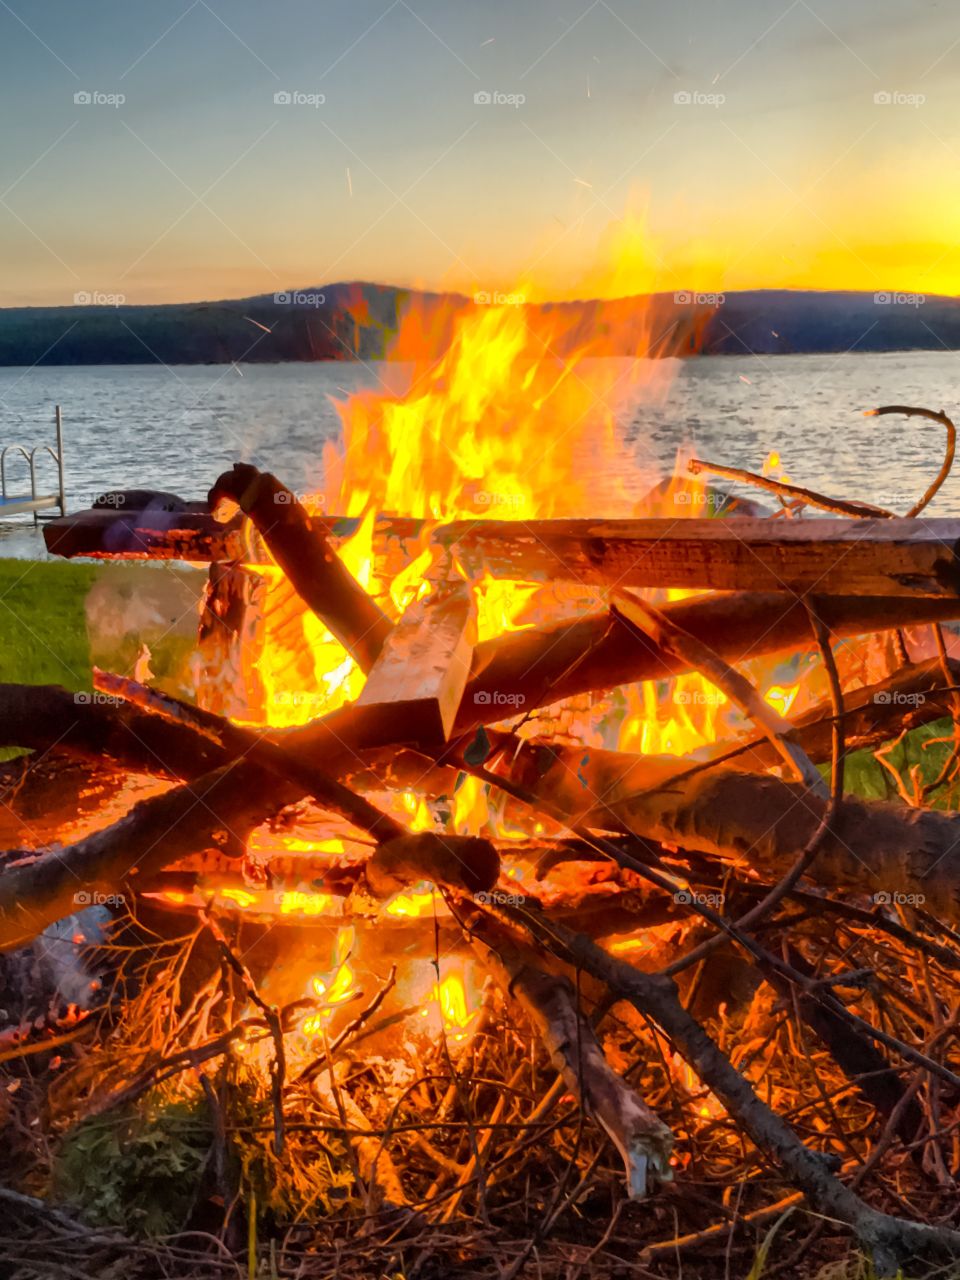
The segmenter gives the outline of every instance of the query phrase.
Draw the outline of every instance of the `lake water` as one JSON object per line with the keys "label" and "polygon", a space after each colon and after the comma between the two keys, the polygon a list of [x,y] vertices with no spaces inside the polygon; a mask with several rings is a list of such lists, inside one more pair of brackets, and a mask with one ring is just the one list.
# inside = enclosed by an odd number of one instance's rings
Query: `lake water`
{"label": "lake water", "polygon": [[[408,372],[401,365],[319,364],[0,368],[0,444],[53,442],[53,405],[63,406],[68,511],[88,505],[96,493],[111,487],[142,487],[171,490],[189,498],[201,498],[217,475],[235,461],[246,460],[277,473],[295,490],[316,491],[322,484],[320,461],[323,442],[338,438],[341,425],[332,401],[365,387],[402,386]],[[887,403],[917,404],[951,413],[960,394],[960,357],[955,353],[905,353],[703,358],[660,363],[656,371],[657,392],[632,392],[616,408],[626,451],[640,461],[651,480],[670,471],[678,448],[687,445],[704,458],[756,470],[772,448],[778,450],[791,480],[835,495],[859,498],[903,510],[923,491],[942,458],[943,432],[936,424],[898,418],[863,418],[862,409]],[[0,556],[43,556],[43,543],[29,522],[0,520]],[[931,514],[960,516],[960,470],[931,507]],[[598,478],[596,514],[605,514],[604,482],[622,469],[623,459],[612,458]],[[639,362],[611,361],[607,372],[628,375]]]}

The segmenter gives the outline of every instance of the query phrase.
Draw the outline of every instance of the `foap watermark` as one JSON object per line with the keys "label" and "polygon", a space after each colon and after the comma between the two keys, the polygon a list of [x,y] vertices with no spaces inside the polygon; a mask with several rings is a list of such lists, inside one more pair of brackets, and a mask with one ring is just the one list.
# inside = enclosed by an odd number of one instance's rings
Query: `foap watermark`
{"label": "foap watermark", "polygon": [[499,706],[517,708],[522,707],[526,701],[525,695],[516,693],[497,690],[490,691],[486,690],[480,690],[474,693],[474,704],[479,705]]}
{"label": "foap watermark", "polygon": [[120,696],[108,694],[95,690],[93,691],[82,691],[75,693],[73,699],[76,705],[98,705],[119,707],[125,705],[125,700]]}
{"label": "foap watermark", "polygon": [[516,907],[523,906],[526,900],[523,894],[509,894],[495,890],[487,892],[481,891],[475,895],[475,899],[478,903],[503,907],[509,906]]}
{"label": "foap watermark", "polygon": [[312,712],[323,708],[325,701],[325,696],[317,692],[286,690],[280,690],[270,696],[270,701],[275,707],[298,708],[304,708]]}
{"label": "foap watermark", "polygon": [[678,689],[674,695],[673,701],[679,705],[706,706],[716,706],[725,705],[727,700],[725,695],[717,689]]}
{"label": "foap watermark", "polygon": [[925,304],[927,299],[925,294],[880,291],[875,293],[873,300],[875,305],[894,306],[904,306],[917,308]]}
{"label": "foap watermark", "polygon": [[522,506],[525,500],[524,495],[515,493],[506,493],[481,490],[474,495],[474,504],[481,507],[498,506]]}
{"label": "foap watermark", "polygon": [[274,493],[274,504],[279,505],[291,505],[298,503],[312,510],[323,508],[325,499],[323,494],[315,492],[294,492],[284,489]]}
{"label": "foap watermark", "polygon": [[721,293],[678,291],[674,293],[674,304],[679,305],[712,306],[723,306],[726,300],[725,294]]}
{"label": "foap watermark", "polygon": [[73,96],[73,103],[78,106],[105,106],[117,109],[126,102],[126,95],[122,93],[84,90],[75,92]]}
{"label": "foap watermark", "polygon": [[298,90],[283,90],[273,93],[273,101],[276,106],[304,106],[316,109],[326,103],[326,94],[317,92],[306,92]]}
{"label": "foap watermark", "polygon": [[726,95],[721,93],[705,92],[698,90],[678,90],[673,95],[673,101],[675,105],[692,106],[705,106],[718,108],[726,102]]}
{"label": "foap watermark", "polygon": [[881,705],[887,705],[910,706],[915,707],[924,704],[926,700],[926,694],[919,692],[911,692],[896,690],[881,690],[874,694],[873,699],[874,703]]}
{"label": "foap watermark", "polygon": [[885,491],[871,495],[874,505],[884,508],[895,508],[901,505],[910,505],[916,500],[916,494],[912,492],[894,492]]}
{"label": "foap watermark", "polygon": [[115,893],[107,894],[97,891],[90,891],[80,890],[73,895],[73,902],[77,907],[84,908],[94,906],[121,907],[125,905],[126,900],[123,894]]}
{"label": "foap watermark", "polygon": [[730,503],[731,499],[729,495],[713,490],[697,491],[681,490],[672,496],[674,501],[677,505],[690,505],[722,508]]}
{"label": "foap watermark", "polygon": [[119,509],[126,504],[126,495],[124,492],[112,491],[107,492],[99,491],[90,497],[87,504],[92,508],[110,508]]}
{"label": "foap watermark", "polygon": [[123,293],[106,292],[95,290],[91,291],[79,291],[74,294],[74,306],[106,306],[119,307],[125,305],[126,297]]}
{"label": "foap watermark", "polygon": [[905,106],[917,108],[923,105],[926,101],[926,94],[896,90],[881,90],[873,93],[873,101],[876,106]]}
{"label": "foap watermark", "polygon": [[324,293],[299,291],[283,291],[275,292],[273,296],[274,305],[278,305],[319,308],[325,305],[326,299]]}
{"label": "foap watermark", "polygon": [[524,294],[517,292],[506,293],[498,291],[476,291],[473,296],[474,305],[513,306],[524,306],[527,300]]}
{"label": "foap watermark", "polygon": [[673,899],[678,905],[707,906],[717,909],[722,908],[725,898],[724,893],[703,893],[688,888],[674,892]]}
{"label": "foap watermark", "polygon": [[925,895],[916,893],[904,893],[896,891],[877,891],[872,896],[873,902],[877,905],[893,905],[922,906],[926,900]]}
{"label": "foap watermark", "polygon": [[509,106],[516,109],[524,105],[527,99],[524,93],[510,93],[497,90],[490,91],[482,90],[474,93],[473,98],[474,104],[480,106]]}

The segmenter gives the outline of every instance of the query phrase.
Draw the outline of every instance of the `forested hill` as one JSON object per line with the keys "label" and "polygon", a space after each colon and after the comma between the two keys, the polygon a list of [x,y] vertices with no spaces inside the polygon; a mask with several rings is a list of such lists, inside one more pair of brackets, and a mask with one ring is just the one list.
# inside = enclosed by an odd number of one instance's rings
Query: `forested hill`
{"label": "forested hill", "polygon": [[[90,302],[70,307],[0,308],[0,361],[1,365],[261,362],[409,358],[409,345],[392,350],[399,317],[410,306],[418,310],[419,355],[439,354],[448,343],[458,311],[498,300],[498,295],[478,295],[477,301],[455,294],[426,293],[367,283],[343,283],[241,299],[153,306],[113,306],[94,294]],[[960,299],[940,296],[799,291],[750,291],[716,295],[683,293],[553,304],[535,308],[550,325],[551,348],[562,354],[586,343],[593,355],[779,354],[817,352],[960,349]]]}

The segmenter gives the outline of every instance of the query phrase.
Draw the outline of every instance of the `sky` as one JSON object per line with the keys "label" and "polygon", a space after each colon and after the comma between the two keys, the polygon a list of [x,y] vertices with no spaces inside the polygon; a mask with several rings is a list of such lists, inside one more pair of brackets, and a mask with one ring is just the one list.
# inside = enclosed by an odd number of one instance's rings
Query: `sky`
{"label": "sky", "polygon": [[166,0],[0,0],[0,94],[4,123],[0,165],[0,305],[60,305],[83,293],[143,303],[234,297],[357,279],[434,288],[522,290],[538,298],[613,296],[652,289],[833,288],[960,294],[960,9],[946,0],[678,0]]}

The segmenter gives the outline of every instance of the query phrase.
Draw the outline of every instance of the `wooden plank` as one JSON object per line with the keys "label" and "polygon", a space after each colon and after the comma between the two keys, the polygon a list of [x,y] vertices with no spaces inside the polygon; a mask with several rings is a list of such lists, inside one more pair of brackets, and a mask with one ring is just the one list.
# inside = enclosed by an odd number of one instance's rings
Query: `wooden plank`
{"label": "wooden plank", "polygon": [[45,522],[43,532],[46,548],[52,554],[67,558],[84,557],[127,560],[170,559],[199,562],[243,560],[250,558],[240,519],[224,524],[219,523],[205,510],[205,504],[191,504],[200,509],[181,512],[118,510],[94,508]]}
{"label": "wooden plank", "polygon": [[[502,578],[569,581],[626,586],[884,596],[954,596],[960,593],[960,567],[957,560],[960,520],[931,518],[774,520],[736,517],[729,519],[634,520],[460,521],[437,527],[433,538],[444,547],[453,547],[469,569]],[[44,537],[51,554],[119,558],[175,558],[194,561],[243,559],[250,563],[268,558],[242,533],[239,521],[221,526],[199,502],[182,514],[93,510],[51,521],[44,525]],[[376,536],[391,568],[415,551],[426,522],[412,518],[384,516],[377,519]],[[314,514],[311,521],[335,546],[357,530],[356,519]]]}
{"label": "wooden plank", "polygon": [[[67,558],[80,557],[119,559],[180,559],[197,563],[242,560],[248,563],[271,563],[258,538],[252,531],[245,537],[240,517],[223,524],[214,517],[206,503],[184,503],[185,510],[177,514],[142,510],[92,508],[46,522],[43,530],[48,552]],[[376,537],[381,544],[388,545],[397,569],[423,549],[417,544],[425,522],[413,518],[380,516],[376,523]],[[312,521],[335,547],[358,532],[360,518],[313,514]]]}
{"label": "wooden plank", "polygon": [[621,586],[754,591],[787,591],[799,594],[956,597],[960,592],[960,519],[811,519],[777,520],[744,518],[616,521],[580,520],[458,522],[438,529],[434,538],[446,547],[456,546],[458,555],[473,573],[485,569],[497,577],[525,576],[537,580],[565,580]]}
{"label": "wooden plank", "polygon": [[459,577],[436,582],[429,596],[410,607],[388,637],[357,701],[356,710],[361,724],[376,723],[378,736],[386,731],[391,741],[413,743],[426,750],[437,749],[448,740],[467,684],[476,637],[476,609],[468,584]]}

